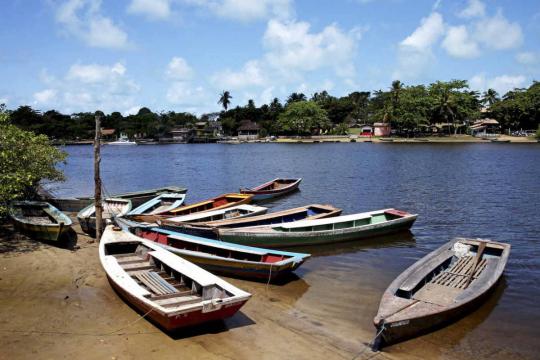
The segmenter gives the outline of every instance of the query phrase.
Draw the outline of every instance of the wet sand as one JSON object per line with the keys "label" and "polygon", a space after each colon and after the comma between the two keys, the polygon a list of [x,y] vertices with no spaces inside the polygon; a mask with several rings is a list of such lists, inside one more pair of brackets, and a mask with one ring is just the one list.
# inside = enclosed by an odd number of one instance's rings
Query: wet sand
{"label": "wet sand", "polygon": [[[479,343],[462,342],[463,337],[485,319],[497,301],[497,294],[487,306],[472,317],[462,320],[457,328],[453,326],[415,340],[390,347],[383,352],[374,353],[366,347],[375,334],[371,323],[384,287],[391,279],[388,274],[379,274],[377,260],[367,262],[359,268],[360,274],[352,279],[342,268],[348,266],[347,252],[352,248],[322,248],[286,283],[278,285],[226,279],[254,295],[237,315],[227,320],[167,334],[145,319],[121,299],[110,287],[99,263],[96,243],[88,243],[89,238],[76,227],[77,239],[63,248],[30,240],[11,232],[10,228],[2,227],[0,235],[0,323],[2,357],[8,359],[80,359],[278,359],[291,358],[295,359],[410,358],[495,358],[506,359],[520,356],[511,352],[493,352],[493,348]],[[342,253],[345,258],[328,261],[326,254]],[[362,246],[372,246],[368,243],[352,250],[362,251]]]}

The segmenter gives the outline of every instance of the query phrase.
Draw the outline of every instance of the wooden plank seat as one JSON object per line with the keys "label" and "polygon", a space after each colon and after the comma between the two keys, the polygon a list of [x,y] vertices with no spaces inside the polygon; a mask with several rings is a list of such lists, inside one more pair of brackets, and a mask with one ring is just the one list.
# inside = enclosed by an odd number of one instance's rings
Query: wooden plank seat
{"label": "wooden plank seat", "polygon": [[196,303],[201,301],[201,296],[194,294],[196,295],[188,295],[168,298],[166,299],[155,300],[155,303],[159,304],[160,306],[167,307],[173,307],[186,305]]}
{"label": "wooden plank seat", "polygon": [[139,272],[134,274],[135,279],[136,278],[153,292],[158,295],[163,295],[167,294],[178,293],[177,289],[162,278],[155,272],[151,271],[145,272]]}
{"label": "wooden plank seat", "polygon": [[[461,289],[465,289],[468,284],[472,269],[475,264],[473,256],[465,256],[458,259],[452,267],[440,273],[429,282],[439,285]],[[477,278],[485,268],[487,263],[487,259],[482,259],[476,267],[472,276],[472,279]]]}

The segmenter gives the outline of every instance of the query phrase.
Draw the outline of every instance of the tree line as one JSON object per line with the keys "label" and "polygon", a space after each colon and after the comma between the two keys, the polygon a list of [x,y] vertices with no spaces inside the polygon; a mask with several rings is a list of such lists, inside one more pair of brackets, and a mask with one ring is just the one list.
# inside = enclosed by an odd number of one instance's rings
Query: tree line
{"label": "tree line", "polygon": [[[527,88],[516,88],[501,96],[492,88],[482,93],[470,89],[466,80],[437,81],[429,85],[406,85],[396,79],[388,88],[372,92],[356,91],[341,97],[333,96],[326,91],[316,92],[309,97],[302,93],[295,92],[289,95],[283,104],[275,97],[270,103],[257,106],[253,100],[242,106],[230,107],[232,95],[229,91],[222,91],[218,103],[223,107],[222,111],[198,116],[185,112],[154,112],[143,106],[137,114],[124,116],[119,112],[104,114],[100,111],[103,127],[115,129],[117,133],[126,133],[129,137],[137,136],[149,138],[156,138],[178,127],[193,127],[196,122],[219,119],[225,135],[235,135],[242,122],[248,120],[258,123],[262,136],[275,135],[344,134],[353,124],[389,123],[400,133],[424,132],[433,124],[446,124],[446,128],[457,132],[458,125],[467,125],[481,118],[493,118],[499,121],[502,131],[522,129],[537,129],[540,122],[540,83],[535,81]],[[85,112],[66,115],[52,109],[42,113],[29,106],[21,106],[10,113],[11,123],[23,129],[46,135],[54,139],[89,139],[93,137],[95,113]]]}

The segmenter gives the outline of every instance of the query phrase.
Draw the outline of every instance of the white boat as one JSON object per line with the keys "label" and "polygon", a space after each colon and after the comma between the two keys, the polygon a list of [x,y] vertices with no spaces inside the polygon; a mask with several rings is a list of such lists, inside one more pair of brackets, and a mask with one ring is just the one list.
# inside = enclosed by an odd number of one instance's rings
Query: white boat
{"label": "white boat", "polygon": [[99,244],[99,258],[111,285],[125,300],[162,327],[169,331],[183,327],[226,318],[235,314],[252,295],[164,249],[158,244],[142,239],[108,225]]}
{"label": "white boat", "polygon": [[145,203],[130,211],[128,215],[141,215],[148,214],[150,215],[168,211],[179,207],[183,205],[186,195],[185,193],[163,193]]}
{"label": "white boat", "polygon": [[211,211],[201,212],[180,216],[165,219],[169,222],[180,223],[203,223],[221,220],[235,219],[259,215],[265,214],[269,210],[265,207],[243,204],[241,205],[235,206],[228,208]]}
{"label": "white boat", "polygon": [[133,141],[130,141],[126,135],[122,134],[116,141],[105,143],[108,145],[137,145],[137,143]]}

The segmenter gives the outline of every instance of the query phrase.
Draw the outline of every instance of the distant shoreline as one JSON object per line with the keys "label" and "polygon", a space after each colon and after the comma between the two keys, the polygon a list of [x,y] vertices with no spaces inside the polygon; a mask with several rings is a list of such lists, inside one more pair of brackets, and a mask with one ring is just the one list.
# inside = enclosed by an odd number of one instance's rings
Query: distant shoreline
{"label": "distant shoreline", "polygon": [[[479,138],[467,135],[447,136],[442,137],[436,136],[417,138],[385,137],[359,137],[354,136],[344,136],[296,137],[281,137],[273,141],[268,141],[264,139],[244,141],[235,140],[221,141],[222,144],[262,143],[306,143],[310,144],[317,143],[386,143],[390,144],[393,143],[495,143],[491,140],[497,139],[497,142],[506,143],[529,144],[540,142],[534,137],[523,137],[502,135],[492,139],[486,138]],[[79,141],[75,141],[57,142],[53,144],[57,146],[74,145],[93,145],[93,140],[83,140]],[[174,143],[158,143],[154,144],[142,144],[146,146],[151,145],[169,145]]]}

